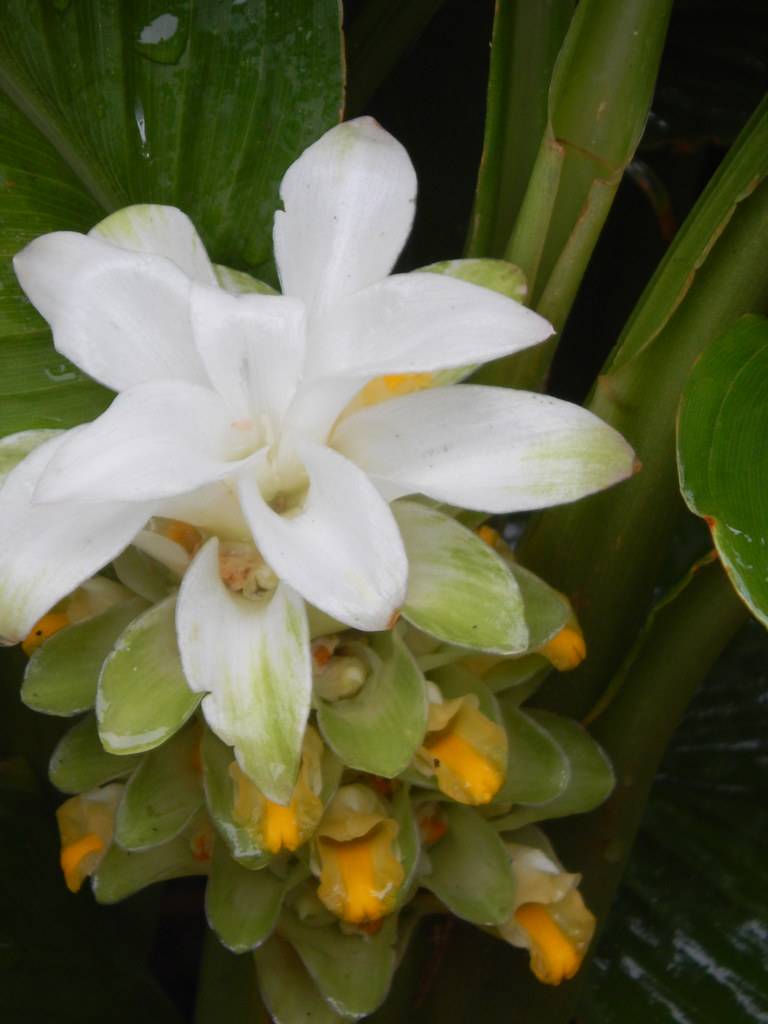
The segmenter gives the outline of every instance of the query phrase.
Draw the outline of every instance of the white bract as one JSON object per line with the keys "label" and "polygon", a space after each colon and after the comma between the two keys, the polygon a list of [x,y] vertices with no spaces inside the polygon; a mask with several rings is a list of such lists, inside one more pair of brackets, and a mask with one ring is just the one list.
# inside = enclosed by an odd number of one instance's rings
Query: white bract
{"label": "white bract", "polygon": [[[414,492],[465,508],[496,512],[535,508],[570,501],[615,482],[632,472],[633,453],[618,434],[582,408],[549,397],[472,385],[429,387],[374,404],[352,400],[374,378],[457,369],[515,352],[544,340],[553,330],[543,318],[503,295],[446,275],[418,272],[388,276],[411,228],[416,190],[415,172],[403,147],[371,119],[362,118],[331,129],[288,169],[279,192],[285,209],[275,214],[274,249],[283,295],[241,291],[245,277],[213,266],[189,219],[173,207],[135,206],[110,216],[87,235],[61,231],[36,239],[15,258],[16,273],[28,297],[52,327],[55,348],[89,375],[119,393],[109,409],[93,423],[46,439],[11,472],[0,495],[0,632],[10,643],[23,637],[42,613],[124,549],[152,515],[182,519],[212,534],[181,583],[176,623],[182,658],[190,686],[208,693],[203,705],[211,725],[225,740],[245,745],[242,710],[253,716],[253,675],[274,674],[269,708],[274,715],[281,672],[285,679],[285,741],[271,775],[286,778],[286,750],[298,751],[309,704],[310,670],[302,597],[346,625],[365,630],[386,629],[406,601],[409,561],[389,501]],[[281,581],[269,602],[250,602],[227,587],[218,570],[217,539],[253,543]],[[241,758],[253,774],[253,755]]]}

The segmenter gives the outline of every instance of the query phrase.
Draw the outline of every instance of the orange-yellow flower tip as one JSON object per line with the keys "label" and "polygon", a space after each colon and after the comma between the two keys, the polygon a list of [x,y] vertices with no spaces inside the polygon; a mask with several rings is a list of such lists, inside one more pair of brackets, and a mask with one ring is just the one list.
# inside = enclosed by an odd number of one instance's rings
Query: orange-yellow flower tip
{"label": "orange-yellow flower tip", "polygon": [[500,535],[496,530],[486,524],[483,524],[477,528],[476,532],[479,538],[487,545],[492,548],[495,548],[498,544],[500,540]]}
{"label": "orange-yellow flower tip", "polygon": [[578,627],[573,625],[566,625],[540,649],[540,653],[550,661],[554,668],[560,671],[570,671],[579,666],[586,656],[586,645],[583,635]]}
{"label": "orange-yellow flower tip", "polygon": [[293,852],[300,846],[302,841],[300,835],[295,803],[295,797],[287,807],[265,798],[262,827],[262,839],[264,848],[274,855],[284,849]]}
{"label": "orange-yellow flower tip", "polygon": [[447,824],[438,813],[422,814],[418,819],[418,824],[423,846],[431,846],[444,836],[448,830]]}
{"label": "orange-yellow flower tip", "polygon": [[60,857],[60,862],[67,887],[73,893],[78,892],[93,867],[87,862],[91,855],[101,853],[104,848],[104,843],[100,836],[94,833],[90,833],[73,842],[62,846]]}
{"label": "orange-yellow flower tip", "polygon": [[192,835],[190,839],[190,847],[193,859],[201,863],[208,863],[212,862],[214,838],[212,829],[208,824]]}
{"label": "orange-yellow flower tip", "polygon": [[524,903],[515,912],[515,921],[528,934],[531,945],[531,969],[540,982],[551,985],[558,985],[563,981],[574,977],[581,965],[581,957],[577,949],[554,920],[544,905],[539,903]]}
{"label": "orange-yellow flower tip", "polygon": [[187,523],[177,520],[170,520],[163,531],[164,535],[172,541],[178,544],[192,556],[198,550],[202,543],[202,536],[196,528]]}
{"label": "orange-yellow flower tip", "polygon": [[60,612],[49,612],[36,622],[31,631],[23,641],[21,645],[25,654],[29,656],[49,638],[62,629],[70,624],[68,616]]}
{"label": "orange-yellow flower tip", "polygon": [[462,737],[455,732],[447,731],[426,739],[425,747],[433,762],[439,786],[443,790],[442,777],[447,769],[453,778],[460,780],[464,798],[462,802],[478,805],[489,803],[501,787],[504,780],[503,774],[495,764],[476,750]]}

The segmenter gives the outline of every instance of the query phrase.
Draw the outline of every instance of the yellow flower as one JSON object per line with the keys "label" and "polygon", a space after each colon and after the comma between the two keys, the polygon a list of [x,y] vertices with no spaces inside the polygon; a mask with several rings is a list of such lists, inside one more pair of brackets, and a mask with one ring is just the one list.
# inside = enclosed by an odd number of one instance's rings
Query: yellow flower
{"label": "yellow flower", "polygon": [[545,644],[537,652],[548,659],[554,668],[560,671],[570,671],[578,667],[586,656],[586,644],[580,627],[575,619],[568,623]]}
{"label": "yellow flower", "polygon": [[77,893],[86,878],[97,869],[112,842],[115,814],[122,795],[123,787],[117,783],[69,798],[56,811],[61,843],[60,861],[68,890]]}
{"label": "yellow flower", "polygon": [[322,742],[314,727],[308,726],[305,734],[300,772],[290,803],[285,807],[268,799],[234,761],[230,766],[229,772],[235,786],[233,813],[234,820],[249,832],[256,843],[264,850],[276,854],[283,850],[294,851],[309,839],[321,818],[324,806],[319,796],[322,784],[321,764],[323,753]]}
{"label": "yellow flower", "polygon": [[103,577],[96,576],[85,582],[72,593],[36,622],[21,644],[23,651],[28,657],[49,638],[67,626],[83,621],[96,615],[130,595],[123,586]]}
{"label": "yellow flower", "polygon": [[516,907],[511,918],[497,929],[502,937],[513,945],[529,950],[531,968],[536,977],[545,984],[556,985],[575,976],[595,931],[595,918],[586,906],[577,888],[582,876],[565,872],[552,854],[538,847],[508,843],[512,869],[517,883]]}
{"label": "yellow flower", "polygon": [[415,765],[423,774],[434,775],[440,790],[453,799],[464,804],[479,805],[489,803],[501,787],[505,777],[507,758],[507,736],[502,728],[478,710],[478,699],[473,693],[456,699],[430,704],[426,737],[416,756]]}
{"label": "yellow flower", "polygon": [[367,786],[357,784],[340,787],[329,805],[315,836],[315,849],[320,879],[318,895],[323,904],[345,922],[358,925],[377,921],[393,909],[404,878],[404,873],[396,843],[399,827],[396,821],[387,815],[387,805]]}

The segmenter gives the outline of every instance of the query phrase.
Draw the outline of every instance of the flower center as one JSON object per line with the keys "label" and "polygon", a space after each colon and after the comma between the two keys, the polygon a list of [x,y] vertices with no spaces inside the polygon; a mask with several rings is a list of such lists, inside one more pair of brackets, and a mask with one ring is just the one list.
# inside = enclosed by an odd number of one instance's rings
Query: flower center
{"label": "flower center", "polygon": [[278,585],[278,578],[255,547],[246,543],[226,542],[219,546],[219,571],[222,580],[231,591],[249,599],[255,599],[267,592],[273,591]]}

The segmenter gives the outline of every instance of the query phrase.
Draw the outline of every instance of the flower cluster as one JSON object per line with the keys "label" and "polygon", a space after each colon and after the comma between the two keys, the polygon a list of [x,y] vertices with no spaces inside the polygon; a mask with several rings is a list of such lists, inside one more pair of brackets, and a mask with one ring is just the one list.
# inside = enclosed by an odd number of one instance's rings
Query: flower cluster
{"label": "flower cluster", "polygon": [[[31,654],[21,696],[31,706],[60,716],[86,713],[53,753],[51,778],[72,797],[59,809],[64,877],[73,891],[91,874],[98,900],[116,900],[153,880],[193,873],[207,873],[209,923],[233,950],[255,949],[268,1003],[281,976],[278,934],[295,948],[325,998],[355,1017],[371,1011],[386,991],[401,919],[419,912],[419,894],[527,949],[537,976],[554,983],[576,971],[593,926],[575,886],[533,822],[586,809],[608,793],[611,772],[598,748],[571,722],[519,709],[548,667],[571,668],[583,655],[583,641],[567,601],[516,563],[486,526],[477,534],[461,524],[456,512],[507,513],[571,501],[621,480],[633,471],[634,455],[620,435],[582,408],[541,395],[462,383],[476,365],[540,343],[551,325],[519,302],[525,291],[519,271],[502,261],[467,259],[388,277],[411,227],[416,189],[414,169],[400,144],[365,117],[330,130],[287,170],[275,219],[274,248],[282,294],[242,272],[212,264],[190,221],[174,207],[136,206],[114,213],[85,236],[64,231],[34,240],[14,261],[21,286],[51,326],[56,350],[119,395],[96,421],[67,431],[31,431],[1,440],[0,636]],[[356,942],[356,955],[375,957],[382,990],[339,994],[316,961],[318,928],[327,944]],[[572,748],[591,763],[590,784],[571,779]]]}

